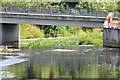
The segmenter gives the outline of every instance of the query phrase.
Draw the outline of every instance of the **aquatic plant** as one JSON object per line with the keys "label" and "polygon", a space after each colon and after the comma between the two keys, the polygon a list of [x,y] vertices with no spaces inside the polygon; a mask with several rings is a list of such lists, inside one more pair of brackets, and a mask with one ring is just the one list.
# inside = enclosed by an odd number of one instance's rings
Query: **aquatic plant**
{"label": "aquatic plant", "polygon": [[6,45],[4,48],[0,48],[0,52],[15,52],[20,50],[18,49],[12,48],[8,48]]}

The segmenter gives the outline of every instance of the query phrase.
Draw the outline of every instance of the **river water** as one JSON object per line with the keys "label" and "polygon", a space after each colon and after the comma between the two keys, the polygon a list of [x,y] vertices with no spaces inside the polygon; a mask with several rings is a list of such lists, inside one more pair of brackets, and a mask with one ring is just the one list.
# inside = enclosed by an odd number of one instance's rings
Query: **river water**
{"label": "river water", "polygon": [[[59,47],[41,47],[37,48],[21,49],[22,50],[18,53],[14,53],[15,54],[19,54],[19,56],[4,56],[8,58],[10,59],[3,59],[0,64],[2,65],[0,70],[1,74],[0,78],[25,78],[29,79],[46,78],[120,78],[120,51],[119,49],[107,48],[92,46],[63,46]],[[11,54],[13,54],[12,53],[8,53]]]}

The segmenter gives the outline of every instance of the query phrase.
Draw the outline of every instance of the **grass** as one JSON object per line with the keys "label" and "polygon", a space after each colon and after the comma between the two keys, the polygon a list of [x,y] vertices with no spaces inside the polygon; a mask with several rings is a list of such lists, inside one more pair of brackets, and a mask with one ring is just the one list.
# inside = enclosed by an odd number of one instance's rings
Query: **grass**
{"label": "grass", "polygon": [[70,38],[64,39],[46,39],[48,40],[44,39],[38,39],[40,40],[29,42],[31,43],[27,46],[33,47],[46,46],[59,46],[74,45],[78,45],[89,44],[93,44],[99,46],[97,45],[102,45],[103,42],[102,37],[103,36],[99,29],[94,29],[93,32],[89,31],[84,32],[83,30],[77,31],[79,32],[75,32],[77,33]]}
{"label": "grass", "polygon": [[[103,41],[103,32],[102,34],[101,29],[97,28],[95,28],[91,30],[92,29],[88,29],[85,31],[83,31],[82,28],[78,27],[73,27],[57,26],[59,27],[52,26],[52,28],[48,27],[44,26],[43,30],[42,28],[41,30],[40,27],[32,25],[26,24],[21,24],[20,27],[21,34],[20,35],[21,39],[27,39],[36,38],[40,38],[39,40],[35,41],[28,41],[27,43],[29,43],[29,44],[25,44],[20,46],[23,47],[33,47],[48,46],[59,46],[74,45],[92,44],[97,45],[102,45]],[[47,32],[48,31],[50,31],[49,34],[50,33],[53,33],[54,31],[53,32],[54,28],[57,29],[58,33],[58,37],[63,37],[67,35],[68,36],[70,36],[70,38],[64,39],[42,39],[48,34],[45,34],[45,31],[47,27]],[[21,41],[23,43],[25,43],[27,42],[25,41]],[[50,30],[49,30],[48,29],[49,28],[50,28]],[[51,32],[51,30],[53,31]]]}
{"label": "grass", "polygon": [[41,29],[37,26],[26,24],[21,24],[20,26],[20,30],[21,34],[20,32],[20,38],[23,39],[27,39],[36,38],[40,38],[44,37],[44,31],[43,30],[39,30]]}
{"label": "grass", "polygon": [[29,42],[31,41],[20,41],[20,43],[28,43],[28,44],[20,44],[20,48],[28,48],[30,46],[28,46]]}

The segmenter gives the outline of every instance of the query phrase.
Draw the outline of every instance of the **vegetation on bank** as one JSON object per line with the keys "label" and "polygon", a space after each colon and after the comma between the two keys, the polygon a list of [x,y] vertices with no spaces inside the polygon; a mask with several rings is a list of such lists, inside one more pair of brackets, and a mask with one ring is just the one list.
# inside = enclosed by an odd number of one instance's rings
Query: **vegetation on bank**
{"label": "vegetation on bank", "polygon": [[87,32],[93,32],[94,29],[97,30],[101,31],[99,29],[91,28],[78,27],[64,26],[45,26],[47,25],[38,26],[26,24],[21,24],[20,26],[20,30],[21,34],[20,32],[20,38],[22,39],[26,39],[39,38],[43,38],[58,37],[67,37],[76,36],[80,36],[80,33],[82,35],[80,32],[79,34],[80,31],[85,32],[89,31]]}
{"label": "vegetation on bank", "polygon": [[103,42],[102,37],[102,31],[101,33],[98,29],[94,29],[94,31],[90,32],[92,31],[85,31],[85,32],[82,30],[80,30],[80,31],[76,33],[77,34],[69,38],[65,39],[38,39],[40,40],[30,42],[29,46],[32,47],[47,46],[59,46],[74,45],[80,45],[89,44],[100,45],[98,46],[102,45]]}
{"label": "vegetation on bank", "polygon": [[[62,26],[39,26],[24,24],[24,25],[22,24],[20,28],[21,34],[21,39],[39,38],[40,38],[39,40],[26,42],[27,41],[20,41],[23,43],[30,43],[28,44],[23,45],[20,47],[32,47],[47,46],[58,46],[73,45],[80,45],[87,44],[102,45],[103,39],[102,37],[103,35],[100,28],[84,28],[78,27]],[[52,37],[69,37],[71,38],[59,39],[42,39],[45,38],[49,38]]]}
{"label": "vegetation on bank", "polygon": [[37,26],[26,24],[21,24],[20,26],[20,30],[21,34],[20,32],[20,38],[23,39],[27,39],[36,38],[40,38],[44,37],[44,33],[43,30],[39,30],[41,29]]}
{"label": "vegetation on bank", "polygon": [[13,48],[8,48],[6,45],[4,48],[0,48],[0,52],[16,52],[21,50]]}

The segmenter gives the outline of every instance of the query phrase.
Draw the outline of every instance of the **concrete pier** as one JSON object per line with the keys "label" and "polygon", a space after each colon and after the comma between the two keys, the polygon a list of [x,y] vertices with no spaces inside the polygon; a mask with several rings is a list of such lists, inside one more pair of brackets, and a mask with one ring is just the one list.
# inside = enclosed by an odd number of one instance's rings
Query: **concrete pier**
{"label": "concrete pier", "polygon": [[103,46],[109,47],[120,48],[120,33],[119,20],[119,16],[117,20],[113,19],[114,17],[113,13],[109,13],[103,25]]}
{"label": "concrete pier", "polygon": [[20,35],[19,24],[0,24],[0,41],[1,45],[10,47],[19,48],[19,41]]}
{"label": "concrete pier", "polygon": [[0,45],[2,45],[2,24],[0,24]]}
{"label": "concrete pier", "polygon": [[120,29],[107,28],[103,28],[103,46],[109,47],[113,47],[120,48]]}

